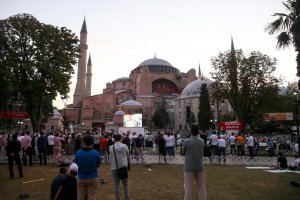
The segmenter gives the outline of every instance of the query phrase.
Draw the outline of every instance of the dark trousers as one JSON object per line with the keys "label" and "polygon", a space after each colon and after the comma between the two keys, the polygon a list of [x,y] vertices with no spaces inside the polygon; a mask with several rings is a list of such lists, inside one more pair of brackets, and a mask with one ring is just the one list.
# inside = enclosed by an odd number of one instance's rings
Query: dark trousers
{"label": "dark trousers", "polygon": [[253,146],[248,146],[249,154],[252,159],[254,156],[253,150]]}
{"label": "dark trousers", "polygon": [[236,145],[230,145],[231,153],[231,155],[236,155]]}
{"label": "dark trousers", "polygon": [[27,155],[29,159],[29,165],[32,166],[32,151],[31,147],[29,147],[24,151],[23,152],[23,165],[26,166],[27,164]]}
{"label": "dark trousers", "polygon": [[53,145],[48,145],[48,155],[53,155]]}
{"label": "dark trousers", "polygon": [[226,160],[226,147],[218,147],[218,151],[219,163],[221,162],[221,157],[220,159],[222,153],[223,157],[223,161],[225,164]]}
{"label": "dark trousers", "polygon": [[214,156],[218,155],[218,152],[217,145],[210,145],[210,148],[212,156]]}
{"label": "dark trousers", "polygon": [[9,168],[10,178],[13,178],[14,177],[13,166],[13,162],[15,161],[18,167],[19,175],[21,177],[23,177],[22,167],[21,160],[19,155],[15,155],[17,156],[8,156],[8,160]]}
{"label": "dark trousers", "polygon": [[237,148],[238,156],[244,156],[244,149],[243,145],[237,145]]}
{"label": "dark trousers", "polygon": [[44,165],[47,165],[47,162],[46,149],[38,149],[39,155],[40,165],[42,165],[42,161],[44,161]]}

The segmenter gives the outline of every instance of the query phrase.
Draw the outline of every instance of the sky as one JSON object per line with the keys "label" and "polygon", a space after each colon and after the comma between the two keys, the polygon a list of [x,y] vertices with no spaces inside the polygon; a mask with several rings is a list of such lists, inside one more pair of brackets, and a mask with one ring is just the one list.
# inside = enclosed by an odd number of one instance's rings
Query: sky
{"label": "sky", "polygon": [[[293,46],[286,49],[276,49],[276,35],[269,35],[263,30],[266,25],[276,19],[272,14],[278,12],[286,12],[281,0],[216,0],[212,1],[206,0],[92,0],[85,1],[72,0],[0,0],[0,19],[5,19],[15,14],[28,13],[37,18],[40,22],[60,27],[67,27],[79,37],[82,24],[85,16],[88,34],[88,52],[91,56],[92,66],[92,95],[101,94],[107,83],[122,77],[129,77],[131,71],[145,60],[155,57],[168,61],[183,73],[193,68],[198,72],[199,63],[204,76],[210,77],[211,67],[211,58],[230,49],[231,37],[233,38],[235,49],[242,49],[246,55],[253,51],[257,51],[277,59],[277,69],[275,75],[284,77],[285,83],[296,81],[296,54]],[[71,81],[68,104],[73,102],[73,95],[77,78],[77,64],[74,68],[75,72]],[[59,108],[63,108],[63,103],[59,96],[53,105]]]}

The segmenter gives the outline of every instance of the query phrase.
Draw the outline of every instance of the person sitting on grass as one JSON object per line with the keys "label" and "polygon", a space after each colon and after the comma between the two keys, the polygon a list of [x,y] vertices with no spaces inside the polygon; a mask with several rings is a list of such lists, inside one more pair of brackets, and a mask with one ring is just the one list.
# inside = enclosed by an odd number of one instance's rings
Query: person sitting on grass
{"label": "person sitting on grass", "polygon": [[279,154],[279,156],[277,160],[277,167],[280,169],[287,169],[288,168],[287,164],[287,160],[285,156],[284,156],[282,152],[277,153]]}
{"label": "person sitting on grass", "polygon": [[59,170],[59,174],[54,178],[51,184],[51,189],[50,196],[51,200],[53,200],[54,199],[57,192],[62,183],[66,178],[66,173],[67,171],[65,167],[61,167]]}
{"label": "person sitting on grass", "polygon": [[291,170],[300,170],[300,157],[297,157],[297,155],[295,161],[291,163],[291,164],[288,168]]}
{"label": "person sitting on grass", "polygon": [[69,172],[66,176],[66,177],[61,184],[61,185],[55,195],[54,200],[67,200],[65,199],[72,200],[77,200],[77,180],[76,178],[78,170],[78,167],[76,163],[73,163],[70,165]]}

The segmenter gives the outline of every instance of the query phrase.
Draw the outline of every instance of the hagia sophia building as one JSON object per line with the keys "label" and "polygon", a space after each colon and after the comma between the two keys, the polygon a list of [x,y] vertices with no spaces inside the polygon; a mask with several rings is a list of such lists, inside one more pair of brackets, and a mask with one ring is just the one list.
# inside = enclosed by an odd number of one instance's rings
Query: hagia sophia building
{"label": "hagia sophia building", "polygon": [[76,86],[73,96],[73,104],[69,104],[62,112],[70,121],[74,129],[89,130],[97,128],[103,130],[110,128],[116,129],[123,126],[123,116],[127,114],[143,113],[143,127],[154,128],[154,125],[151,119],[156,109],[164,105],[168,112],[170,117],[170,123],[168,128],[177,129],[187,129],[185,117],[185,107],[188,106],[192,109],[194,113],[198,112],[200,90],[201,84],[210,84],[213,82],[202,77],[199,66],[198,76],[196,76],[196,69],[191,69],[185,73],[176,68],[166,60],[160,59],[155,56],[142,62],[130,72],[129,77],[122,77],[107,83],[101,94],[91,95],[92,75],[92,65],[91,56],[88,57],[87,30],[86,21],[84,20],[80,33],[80,42],[79,46],[80,52],[80,56],[78,60],[78,70]]}

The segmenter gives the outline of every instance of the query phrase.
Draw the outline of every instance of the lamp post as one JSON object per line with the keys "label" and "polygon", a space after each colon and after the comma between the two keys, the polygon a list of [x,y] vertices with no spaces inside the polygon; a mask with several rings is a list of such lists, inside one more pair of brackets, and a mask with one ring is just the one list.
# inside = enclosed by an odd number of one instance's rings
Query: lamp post
{"label": "lamp post", "polygon": [[63,115],[63,133],[65,136],[66,122],[66,113],[67,103],[67,99],[63,99],[64,104]]}
{"label": "lamp post", "polygon": [[[220,100],[218,98],[216,102],[217,116],[217,121],[216,119],[217,123],[217,129],[219,133],[220,131],[220,115],[219,104]],[[223,107],[224,103],[225,103],[223,99],[221,101],[221,107]]]}
{"label": "lamp post", "polygon": [[211,119],[210,121],[212,125],[212,129],[215,130],[216,129],[216,125],[217,119]]}
{"label": "lamp post", "polygon": [[296,94],[295,107],[295,117],[296,125],[297,135],[298,151],[298,157],[300,157],[300,144],[299,129],[299,118],[298,107],[300,102],[299,101],[298,97],[298,93],[294,93],[295,96]]}
{"label": "lamp post", "polygon": [[19,133],[21,133],[21,130],[23,122],[21,121],[16,122],[18,123]]}

